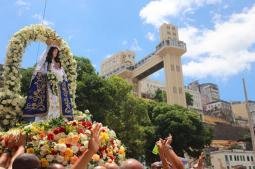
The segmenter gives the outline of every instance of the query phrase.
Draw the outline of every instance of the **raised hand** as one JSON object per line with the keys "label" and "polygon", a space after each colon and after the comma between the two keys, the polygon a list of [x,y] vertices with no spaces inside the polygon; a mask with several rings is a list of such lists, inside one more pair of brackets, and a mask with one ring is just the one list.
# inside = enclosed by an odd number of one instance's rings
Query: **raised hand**
{"label": "raised hand", "polygon": [[100,140],[99,136],[102,126],[102,124],[101,123],[97,123],[92,127],[91,134],[91,138],[89,142],[88,147],[89,151],[94,152],[92,153],[96,153],[97,152],[99,148]]}

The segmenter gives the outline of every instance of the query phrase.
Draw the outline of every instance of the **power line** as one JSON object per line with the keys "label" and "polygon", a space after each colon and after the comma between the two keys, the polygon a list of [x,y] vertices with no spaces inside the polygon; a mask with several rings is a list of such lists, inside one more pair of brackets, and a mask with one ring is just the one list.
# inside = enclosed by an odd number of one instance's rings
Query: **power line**
{"label": "power line", "polygon": [[[44,0],[44,6],[42,14],[41,23],[42,24],[44,24],[44,22],[46,11],[47,4],[47,0]],[[40,46],[38,43],[37,49],[37,53],[36,57],[37,55],[37,59],[38,61],[39,50],[39,46]]]}

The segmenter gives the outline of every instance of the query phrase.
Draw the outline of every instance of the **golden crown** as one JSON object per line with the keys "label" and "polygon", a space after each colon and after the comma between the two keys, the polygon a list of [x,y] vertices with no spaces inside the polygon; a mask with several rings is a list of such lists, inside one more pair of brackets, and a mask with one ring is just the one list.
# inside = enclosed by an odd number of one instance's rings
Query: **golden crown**
{"label": "golden crown", "polygon": [[60,43],[61,44],[59,40],[53,39],[47,39],[46,44],[49,46],[56,46],[60,47]]}

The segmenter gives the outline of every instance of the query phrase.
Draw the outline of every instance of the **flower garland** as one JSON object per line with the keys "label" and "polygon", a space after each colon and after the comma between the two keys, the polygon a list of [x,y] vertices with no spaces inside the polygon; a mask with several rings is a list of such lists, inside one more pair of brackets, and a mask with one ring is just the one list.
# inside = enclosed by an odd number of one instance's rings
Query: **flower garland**
{"label": "flower garland", "polygon": [[[76,120],[67,122],[60,118],[44,122],[38,123],[35,122],[29,125],[24,126],[19,129],[13,129],[6,133],[2,134],[2,139],[4,144],[0,145],[0,152],[5,146],[5,142],[14,141],[9,139],[14,137],[14,140],[19,140],[22,135],[20,133],[26,134],[26,145],[25,149],[27,153],[31,153],[36,155],[40,159],[42,168],[46,168],[52,163],[59,163],[65,166],[65,168],[71,168],[81,154],[88,149],[88,145],[91,135],[91,130],[93,123],[88,120],[82,120],[80,121]],[[97,153],[93,155],[91,165],[96,166],[106,162],[113,161],[117,163],[125,159],[125,149],[120,140],[117,139],[115,132],[104,126],[103,129],[100,133],[101,144],[99,145],[99,149]],[[0,138],[1,141],[1,135]]]}
{"label": "flower garland", "polygon": [[4,91],[0,91],[0,131],[2,130],[6,130],[10,128],[15,126],[18,121],[20,120],[21,114],[21,110],[23,107],[25,102],[25,98],[8,90]]}
{"label": "flower garland", "polygon": [[20,65],[24,51],[24,50],[29,43],[33,41],[38,41],[46,43],[47,40],[51,40],[60,42],[60,60],[62,64],[67,75],[67,78],[69,82],[69,87],[72,100],[73,107],[75,108],[75,102],[76,80],[76,66],[77,68],[76,62],[66,42],[56,34],[56,32],[50,28],[42,24],[36,24],[28,26],[23,28],[14,34],[14,36],[10,39],[7,50],[6,59],[4,66],[4,70],[3,74],[4,80],[4,88],[11,91],[15,93],[20,93],[20,81],[21,77],[20,70]]}

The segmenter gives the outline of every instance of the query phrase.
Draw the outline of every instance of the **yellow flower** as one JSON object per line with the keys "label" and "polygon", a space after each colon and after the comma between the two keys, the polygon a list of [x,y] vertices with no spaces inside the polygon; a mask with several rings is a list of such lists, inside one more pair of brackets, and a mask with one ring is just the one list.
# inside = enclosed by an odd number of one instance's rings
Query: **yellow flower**
{"label": "yellow flower", "polygon": [[28,148],[26,151],[27,153],[34,154],[34,149],[32,148]]}
{"label": "yellow flower", "polygon": [[66,139],[64,138],[60,138],[58,142],[60,144],[65,144],[66,143]]}
{"label": "yellow flower", "polygon": [[107,142],[109,140],[109,136],[108,133],[104,132],[101,132],[100,134],[100,138],[102,142],[103,143]]}
{"label": "yellow flower", "polygon": [[124,154],[125,153],[125,149],[122,145],[119,150],[119,154]]}
{"label": "yellow flower", "polygon": [[41,165],[44,169],[45,168],[49,166],[49,163],[47,159],[46,158],[42,158],[41,161]]}

